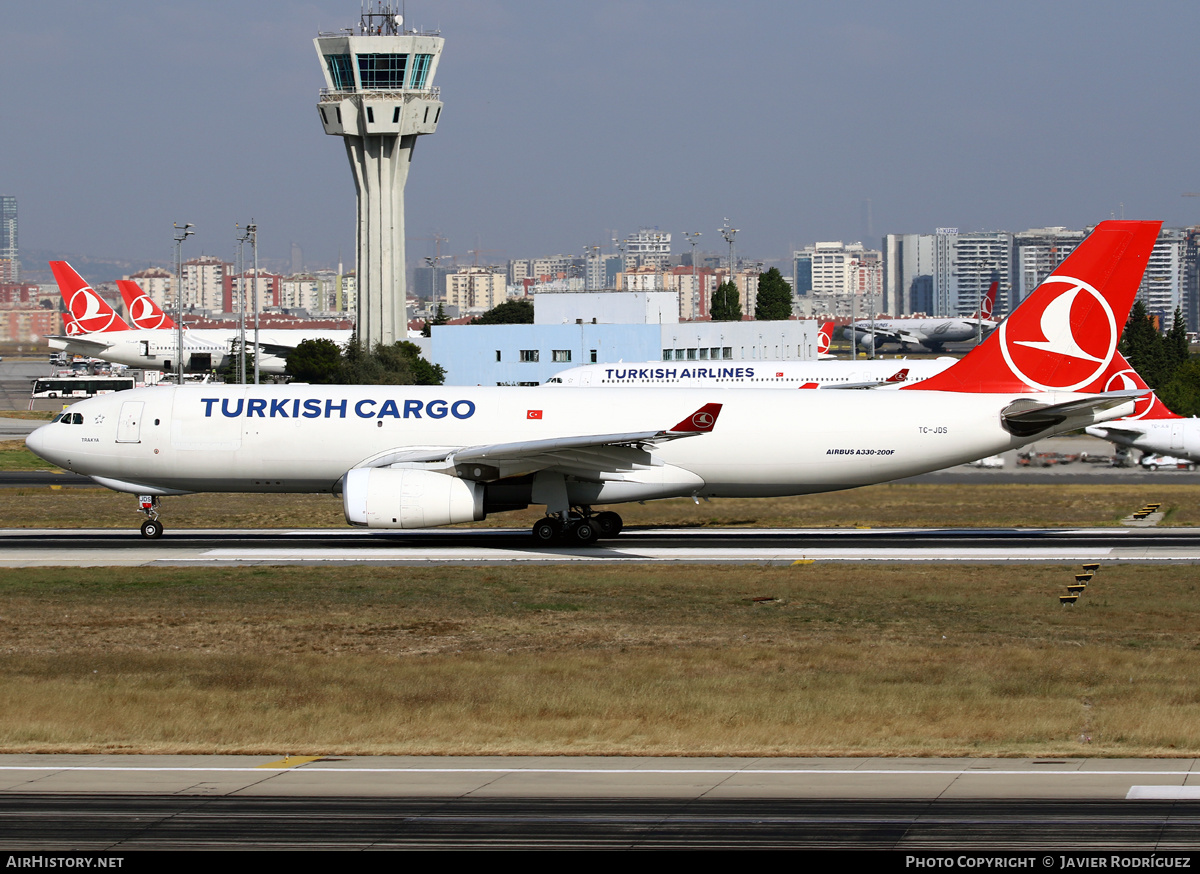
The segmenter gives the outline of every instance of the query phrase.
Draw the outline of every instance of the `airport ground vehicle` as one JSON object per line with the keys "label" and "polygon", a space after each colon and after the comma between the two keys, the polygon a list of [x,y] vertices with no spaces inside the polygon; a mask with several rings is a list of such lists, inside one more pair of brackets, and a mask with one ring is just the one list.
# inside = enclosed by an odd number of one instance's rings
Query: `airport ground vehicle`
{"label": "airport ground vehicle", "polygon": [[119,391],[130,390],[135,387],[135,379],[127,376],[68,376],[39,378],[35,380],[31,394],[32,398],[88,398]]}

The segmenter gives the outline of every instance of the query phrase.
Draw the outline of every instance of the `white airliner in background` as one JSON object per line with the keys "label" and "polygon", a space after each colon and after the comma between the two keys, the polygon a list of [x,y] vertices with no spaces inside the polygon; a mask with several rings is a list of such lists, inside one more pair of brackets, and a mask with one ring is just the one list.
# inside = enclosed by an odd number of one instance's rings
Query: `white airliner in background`
{"label": "white airliner in background", "polygon": [[717,388],[740,387],[796,389],[861,389],[899,386],[928,378],[953,365],[958,360],[949,356],[936,359],[907,359],[860,361],[838,360],[806,361],[787,360],[767,361],[683,361],[584,365],[562,371],[549,378],[545,385],[588,388],[611,387],[706,387]]}
{"label": "white airliner in background", "polygon": [[[64,335],[47,338],[51,349],[92,357],[137,368],[172,370],[177,360],[178,336],[175,328],[131,328],[65,261],[49,262],[72,319]],[[349,330],[271,329],[259,331],[259,369],[265,374],[284,374],[287,356],[302,340],[324,338],[343,346],[353,334]],[[232,329],[185,329],[183,333],[184,369],[194,372],[205,372],[224,367],[240,332]],[[154,320],[154,312],[144,310],[147,302],[166,320],[165,315],[144,294],[136,310],[130,309],[131,318]],[[247,349],[253,351],[253,337],[247,333]]]}
{"label": "white airliner in background", "polygon": [[179,386],[134,390],[82,401],[26,438],[37,455],[116,490],[141,495],[145,537],[160,536],[157,497],[195,492],[340,492],[349,523],[384,530],[419,528],[479,520],[490,513],[540,504],[548,511],[532,532],[540,543],[564,537],[581,544],[620,531],[621,519],[615,512],[592,513],[597,505],[673,497],[762,497],[815,493],[878,483],[963,463],[1131,413],[1140,390],[1103,391],[1113,375],[1117,343],[1161,223],[1113,221],[1101,223],[990,337],[955,365],[917,385],[876,392],[614,388],[583,391],[566,388],[367,386]]}
{"label": "white airliner in background", "polygon": [[[1183,417],[1172,412],[1154,393],[1139,399],[1133,415],[1086,428],[1088,434],[1145,452],[1200,462],[1200,419]],[[1118,352],[1116,356],[1120,370],[1110,381],[1110,389],[1149,389],[1140,375]]]}
{"label": "white airliner in background", "polygon": [[994,280],[982,301],[980,311],[969,318],[883,319],[857,321],[843,330],[845,336],[855,344],[869,348],[888,343],[897,343],[906,351],[917,346],[923,346],[935,352],[940,352],[946,342],[967,342],[975,339],[980,330],[985,338],[999,324],[991,319],[999,283]]}

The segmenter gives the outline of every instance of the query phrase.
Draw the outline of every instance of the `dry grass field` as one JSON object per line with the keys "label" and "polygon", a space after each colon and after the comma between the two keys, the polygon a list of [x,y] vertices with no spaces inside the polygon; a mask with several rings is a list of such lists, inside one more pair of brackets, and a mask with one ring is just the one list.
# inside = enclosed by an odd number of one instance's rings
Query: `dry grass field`
{"label": "dry grass field", "polygon": [[791,567],[488,568],[35,569],[0,572],[0,751],[482,754],[847,755],[1200,755],[1200,601],[1193,567],[1106,565],[1077,606],[1063,608],[1058,601],[1071,567],[871,567],[811,564]]}
{"label": "dry grass field", "polygon": [[[1200,505],[1195,487],[1182,485],[1126,486],[1064,484],[1060,485],[985,485],[887,484],[833,493],[779,499],[720,499],[694,504],[689,498],[618,506],[628,526],[721,527],[1081,527],[1113,525],[1148,501],[1162,502],[1167,513],[1163,525],[1200,526]],[[162,500],[163,521],[168,530],[184,528],[337,528],[346,526],[340,497],[325,495],[198,494]],[[137,528],[135,497],[99,488],[16,488],[0,490],[0,527],[94,527]],[[480,526],[529,528],[542,514],[540,508],[488,517]]]}

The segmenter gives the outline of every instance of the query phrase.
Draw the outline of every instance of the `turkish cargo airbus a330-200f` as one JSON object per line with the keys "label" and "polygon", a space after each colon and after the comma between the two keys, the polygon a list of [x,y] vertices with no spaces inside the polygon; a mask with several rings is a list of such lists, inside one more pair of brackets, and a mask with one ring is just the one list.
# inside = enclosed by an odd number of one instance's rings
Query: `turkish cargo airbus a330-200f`
{"label": "turkish cargo airbus a330-200f", "polygon": [[155,507],[158,497],[196,492],[341,492],[349,523],[384,530],[418,528],[481,520],[490,513],[543,503],[548,513],[533,529],[537,540],[585,543],[620,530],[618,514],[592,511],[598,505],[673,497],[763,497],[817,493],[884,482],[973,460],[1130,413],[1143,389],[1103,390],[1114,371],[1118,339],[1161,224],[1119,221],[1102,223],[988,339],[955,365],[920,384],[888,392],[794,391],[705,388],[694,389],[336,386],[171,386],[129,391],[82,401],[30,435],[26,443],[37,455],[116,490],[141,495],[146,537],[162,533]]}

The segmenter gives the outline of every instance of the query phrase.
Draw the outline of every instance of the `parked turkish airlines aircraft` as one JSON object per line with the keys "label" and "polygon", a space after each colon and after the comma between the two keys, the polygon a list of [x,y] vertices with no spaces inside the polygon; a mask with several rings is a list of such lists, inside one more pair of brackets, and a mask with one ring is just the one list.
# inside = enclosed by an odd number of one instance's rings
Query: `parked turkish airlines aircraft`
{"label": "parked turkish airlines aircraft", "polygon": [[1142,389],[1103,392],[1112,375],[1117,343],[1161,223],[1112,221],[1100,224],[994,334],[955,365],[918,385],[877,392],[611,388],[587,390],[504,387],[331,386],[176,386],[128,391],[83,401],[27,437],[27,446],[41,457],[114,489],[140,495],[148,538],[161,535],[157,497],[195,492],[340,492],[349,523],[373,528],[408,529],[480,520],[490,513],[545,504],[548,515],[534,526],[534,537],[547,543],[562,535],[582,544],[620,530],[621,518],[611,511],[592,514],[597,505],[671,497],[765,497],[832,491],[902,478],[996,454],[1045,437],[1130,414]]}
{"label": "parked turkish airlines aircraft", "polygon": [[136,328],[148,330],[176,330],[176,323],[132,280],[118,280],[117,285],[127,310],[130,320]]}
{"label": "parked turkish airlines aircraft", "polygon": [[[1165,455],[1200,462],[1200,419],[1183,417],[1172,412],[1154,393],[1139,398],[1133,415],[1086,428],[1087,433],[1120,445],[1138,449],[1144,452]],[[1115,357],[1121,369],[1108,380],[1112,389],[1149,389],[1140,375],[1118,352]]]}
{"label": "parked turkish airlines aircraft", "polygon": [[[49,262],[62,295],[80,330],[73,334],[69,326],[65,336],[48,337],[51,349],[98,358],[136,368],[172,370],[178,355],[178,336],[176,328],[131,329],[67,262]],[[303,340],[323,338],[344,346],[353,333],[345,330],[272,329],[259,331],[259,368],[262,373],[278,375],[285,372],[287,355]],[[185,329],[183,333],[183,352],[185,369],[194,372],[206,372],[225,367],[240,333],[232,329]],[[144,302],[130,308],[131,318],[145,309]],[[253,351],[252,338],[247,334],[247,348]]]}
{"label": "parked turkish airlines aircraft", "polygon": [[898,343],[906,351],[915,346],[920,345],[939,353],[946,342],[963,342],[975,339],[980,330],[985,337],[996,328],[997,323],[991,320],[999,282],[994,281],[981,302],[981,310],[968,318],[908,319],[892,319],[860,320],[845,329],[846,339],[851,339],[856,345],[875,346],[886,343]]}
{"label": "parked turkish airlines aircraft", "polygon": [[549,378],[545,385],[591,388],[622,386],[631,387],[700,387],[723,388],[738,387],[804,389],[827,388],[855,389],[894,387],[928,378],[953,365],[957,359],[942,356],[937,359],[912,359],[859,361],[837,360],[803,361],[790,360],[768,361],[708,361],[625,363],[584,365],[562,371]]}
{"label": "parked turkish airlines aircraft", "polygon": [[65,331],[72,336],[129,331],[129,325],[65,262],[49,262],[67,309],[64,319]]}

